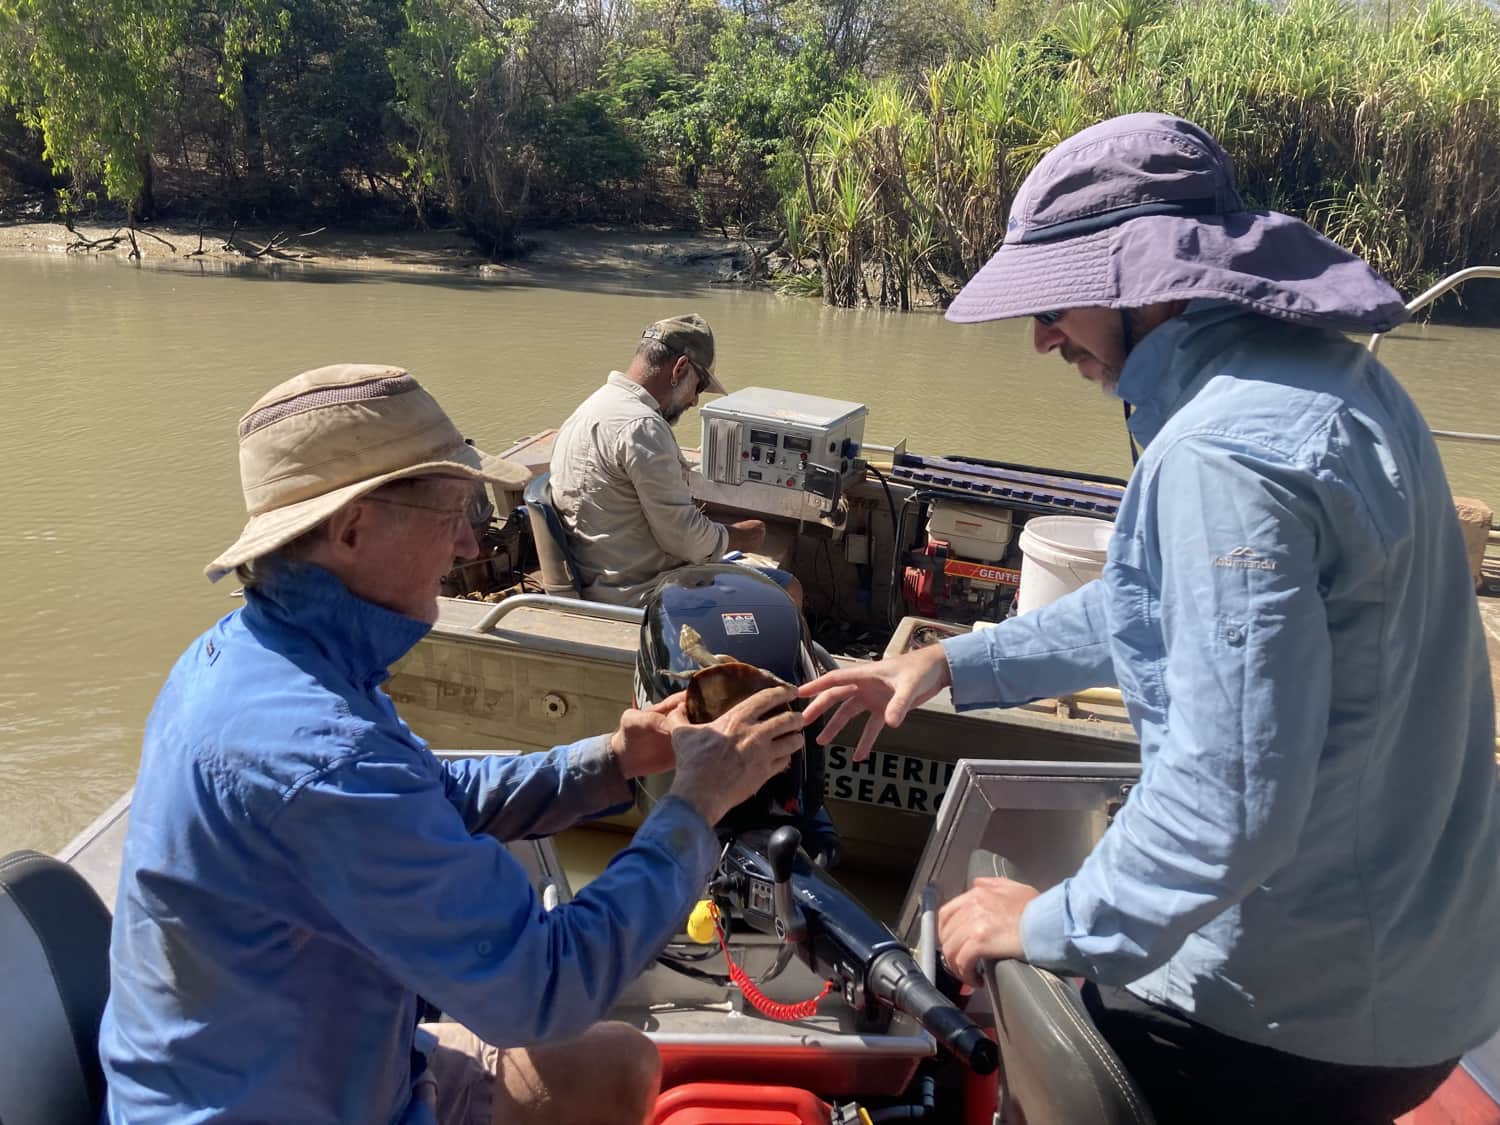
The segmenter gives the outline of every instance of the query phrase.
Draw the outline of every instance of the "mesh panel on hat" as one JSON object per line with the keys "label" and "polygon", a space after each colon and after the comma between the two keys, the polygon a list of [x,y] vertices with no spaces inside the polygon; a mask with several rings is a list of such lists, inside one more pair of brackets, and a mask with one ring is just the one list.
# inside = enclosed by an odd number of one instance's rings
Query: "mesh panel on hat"
{"label": "mesh panel on hat", "polygon": [[353,384],[317,388],[267,406],[248,415],[241,420],[238,432],[240,439],[293,414],[330,405],[366,401],[390,397],[419,389],[418,381],[408,373],[397,376],[385,376]]}

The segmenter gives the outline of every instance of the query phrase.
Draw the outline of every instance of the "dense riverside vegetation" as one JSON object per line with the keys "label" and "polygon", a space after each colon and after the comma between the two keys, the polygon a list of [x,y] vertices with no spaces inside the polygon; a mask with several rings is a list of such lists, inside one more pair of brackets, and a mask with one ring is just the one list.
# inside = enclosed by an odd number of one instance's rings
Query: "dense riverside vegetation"
{"label": "dense riverside vegetation", "polygon": [[512,254],[525,224],[585,219],[681,223],[775,235],[786,253],[778,283],[845,306],[871,301],[905,308],[919,291],[942,297],[967,279],[999,241],[1015,188],[1044,150],[1083,126],[1116,113],[1153,108],[1189,115],[1226,143],[1250,203],[1294,212],[1368,257],[1406,291],[1449,268],[1500,258],[1500,12],[1478,0],[1373,8],[1326,0],[1198,0],[499,0],[0,0],[0,187],[43,193],[66,211],[115,203],[139,224],[162,214],[339,222],[398,207],[424,222],[458,222],[489,254]]}

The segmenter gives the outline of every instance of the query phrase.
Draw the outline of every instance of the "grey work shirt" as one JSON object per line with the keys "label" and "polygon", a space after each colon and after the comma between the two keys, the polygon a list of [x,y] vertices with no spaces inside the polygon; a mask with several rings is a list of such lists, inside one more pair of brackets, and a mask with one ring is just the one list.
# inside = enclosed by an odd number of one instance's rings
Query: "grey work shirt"
{"label": "grey work shirt", "polygon": [[550,466],[552,501],[568,535],[585,598],[618,604],[641,605],[659,575],[678,566],[718,558],[727,549],[728,528],[705,517],[694,504],[688,485],[688,466],[654,395],[616,370],[605,383],[576,409],[557,434]]}

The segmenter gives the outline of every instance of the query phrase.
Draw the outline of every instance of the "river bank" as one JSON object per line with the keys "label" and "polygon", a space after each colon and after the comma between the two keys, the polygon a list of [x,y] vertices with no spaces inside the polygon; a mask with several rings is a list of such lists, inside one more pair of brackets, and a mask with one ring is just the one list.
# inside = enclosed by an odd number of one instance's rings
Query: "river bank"
{"label": "river bank", "polygon": [[250,266],[269,268],[458,275],[503,282],[575,272],[605,274],[625,280],[663,270],[681,271],[713,284],[747,285],[757,260],[766,253],[765,241],[668,229],[580,225],[530,231],[523,238],[528,252],[521,258],[499,264],[485,257],[459,229],[416,229],[401,227],[341,227],[302,231],[286,226],[220,226],[200,228],[189,224],[155,224],[135,230],[96,220],[81,220],[70,229],[60,221],[25,220],[0,222],[0,253],[131,258],[153,265],[213,264],[223,268]]}

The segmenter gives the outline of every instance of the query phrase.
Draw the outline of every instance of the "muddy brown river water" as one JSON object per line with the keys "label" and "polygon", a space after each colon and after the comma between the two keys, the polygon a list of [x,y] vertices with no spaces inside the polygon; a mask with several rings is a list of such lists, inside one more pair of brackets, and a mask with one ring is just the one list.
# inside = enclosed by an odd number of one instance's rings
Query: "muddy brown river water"
{"label": "muddy brown river water", "polygon": [[[234,605],[232,581],[210,586],[201,567],[235,536],[242,520],[234,437],[237,418],[269,386],[304,369],[337,361],[388,362],[410,367],[483,448],[500,449],[519,437],[559,423],[613,366],[624,367],[643,324],[677,311],[698,310],[716,329],[721,377],[729,385],[785,388],[868,403],[867,440],[889,444],[904,436],[915,452],[964,454],[1125,475],[1130,467],[1118,403],[1094,391],[1054,357],[1034,356],[1024,324],[952,327],[935,314],[829,310],[815,301],[718,288],[676,272],[528,271],[523,280],[343,272],[141,268],[116,260],[33,256],[0,257],[0,388],[0,606],[0,852],[24,846],[53,851],[121,793],[133,780],[145,716],[167,670],[189,640]],[[1383,345],[1381,356],[1401,376],[1435,428],[1500,432],[1500,330],[1440,327],[1406,329]],[[1455,491],[1500,505],[1500,447],[1448,446],[1443,453]],[[690,412],[677,427],[684,445],[698,444],[698,415]]]}

